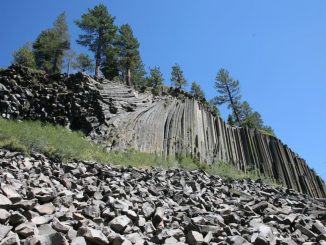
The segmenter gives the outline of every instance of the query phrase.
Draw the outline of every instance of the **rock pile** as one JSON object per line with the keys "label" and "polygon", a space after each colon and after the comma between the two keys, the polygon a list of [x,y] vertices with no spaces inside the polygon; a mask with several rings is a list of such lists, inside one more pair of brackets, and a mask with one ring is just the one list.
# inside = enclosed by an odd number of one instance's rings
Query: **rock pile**
{"label": "rock pile", "polygon": [[26,120],[41,120],[70,127],[72,129],[81,130],[88,135],[92,131],[96,132],[97,128],[104,122],[104,117],[98,100],[100,96],[96,88],[99,84],[85,75],[78,73],[71,77],[59,74],[50,76],[40,72],[32,71],[25,67],[14,65],[8,69],[0,71],[0,115],[4,118]]}
{"label": "rock pile", "polygon": [[0,245],[27,244],[72,244],[76,245],[97,244],[101,245],[110,244],[118,245],[139,244],[251,244],[326,244],[326,206],[323,202],[284,188],[268,186],[259,181],[245,180],[226,181],[216,176],[211,176],[202,171],[163,170],[153,169],[142,170],[129,167],[119,167],[99,164],[94,162],[74,162],[66,163],[54,162],[40,154],[34,153],[29,157],[24,157],[20,153],[0,150]]}
{"label": "rock pile", "polygon": [[227,125],[221,118],[213,116],[202,103],[181,93],[172,94],[156,97],[149,93],[139,93],[121,83],[104,80],[100,82],[80,73],[68,77],[61,75],[51,76],[29,71],[26,67],[13,66],[5,70],[0,71],[0,115],[5,118],[20,119],[36,119],[64,125],[74,130],[81,130],[95,142],[103,145],[109,150],[118,150],[135,149],[143,152],[159,154],[166,156],[193,157],[204,163],[210,164],[222,161],[233,165],[240,170],[256,170],[269,177],[277,180],[292,189],[308,194],[313,197],[326,197],[325,185],[322,179],[297,154],[275,137],[263,135],[259,131],[246,128],[237,128]]}

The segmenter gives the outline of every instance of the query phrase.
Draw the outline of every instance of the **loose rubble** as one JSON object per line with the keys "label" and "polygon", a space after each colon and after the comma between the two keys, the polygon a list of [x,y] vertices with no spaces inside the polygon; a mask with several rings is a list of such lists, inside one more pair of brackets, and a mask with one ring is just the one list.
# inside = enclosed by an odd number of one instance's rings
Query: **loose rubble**
{"label": "loose rubble", "polygon": [[289,189],[267,185],[259,181],[247,180],[224,180],[217,176],[212,176],[200,170],[195,171],[148,169],[139,169],[81,161],[70,163],[55,162],[38,153],[34,153],[29,157],[25,157],[19,153],[0,149],[0,245],[27,244],[72,244],[76,245],[107,244],[121,245],[144,244],[189,244],[193,245],[206,244],[255,244],[259,245],[276,244],[292,245],[297,244],[326,244],[326,205],[324,199],[314,199]]}

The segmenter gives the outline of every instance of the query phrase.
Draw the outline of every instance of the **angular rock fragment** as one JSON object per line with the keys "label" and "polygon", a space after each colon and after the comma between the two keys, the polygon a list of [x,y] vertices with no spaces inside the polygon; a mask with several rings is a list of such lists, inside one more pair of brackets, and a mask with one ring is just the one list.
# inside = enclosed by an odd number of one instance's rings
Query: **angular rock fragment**
{"label": "angular rock fragment", "polygon": [[188,231],[187,238],[187,242],[191,245],[198,245],[203,244],[204,240],[204,238],[202,234],[198,232],[194,231],[190,231],[189,233]]}
{"label": "angular rock fragment", "polygon": [[1,240],[6,237],[6,235],[10,232],[13,227],[12,226],[2,225],[0,223],[0,240]]}
{"label": "angular rock fragment", "polygon": [[3,192],[8,197],[10,201],[14,203],[20,201],[22,198],[18,192],[17,192],[13,186],[9,185],[1,185],[1,188]]}
{"label": "angular rock fragment", "polygon": [[110,225],[111,229],[117,232],[122,232],[131,221],[126,215],[122,215],[115,218],[111,221],[109,223],[109,227]]}
{"label": "angular rock fragment", "polygon": [[38,205],[34,207],[35,210],[42,215],[49,215],[54,213],[55,212],[55,208],[53,204],[51,203],[45,203],[47,204]]}
{"label": "angular rock fragment", "polygon": [[99,230],[97,230],[90,228],[86,227],[82,227],[78,229],[77,236],[81,236],[85,238],[88,241],[94,244],[102,245],[109,244],[109,242],[105,235]]}
{"label": "angular rock fragment", "polygon": [[4,223],[10,216],[10,214],[7,210],[3,209],[0,209],[0,223]]}
{"label": "angular rock fragment", "polygon": [[1,194],[0,195],[0,208],[4,208],[5,209],[13,204],[12,203],[6,196],[5,196]]}

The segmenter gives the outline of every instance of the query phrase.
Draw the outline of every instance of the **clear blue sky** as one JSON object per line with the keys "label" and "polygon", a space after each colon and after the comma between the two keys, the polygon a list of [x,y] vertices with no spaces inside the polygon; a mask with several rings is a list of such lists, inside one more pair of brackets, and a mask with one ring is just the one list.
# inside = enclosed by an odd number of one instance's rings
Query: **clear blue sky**
{"label": "clear blue sky", "polygon": [[[40,31],[50,27],[55,19],[62,11],[66,11],[72,39],[72,48],[78,51],[85,51],[74,42],[80,32],[72,22],[99,2],[106,4],[111,14],[116,16],[116,24],[129,23],[133,28],[135,34],[141,44],[141,54],[146,67],[160,66],[168,83],[170,76],[170,67],[176,62],[180,64],[189,82],[196,80],[201,84],[208,98],[216,95],[213,86],[215,76],[219,68],[223,67],[229,70],[234,78],[239,79],[243,98],[249,101],[253,108],[261,113],[266,124],[271,125],[280,139],[305,159],[326,180],[326,134],[325,130],[326,120],[326,79],[326,1],[322,0],[309,1],[285,0],[205,0],[201,1],[181,0],[114,0],[106,1],[62,0],[48,1],[40,0],[26,1],[11,0],[1,2],[0,28],[2,32],[0,43],[0,67],[10,65],[12,52],[26,42],[35,40]],[[220,108],[224,117],[227,112],[225,108]]]}

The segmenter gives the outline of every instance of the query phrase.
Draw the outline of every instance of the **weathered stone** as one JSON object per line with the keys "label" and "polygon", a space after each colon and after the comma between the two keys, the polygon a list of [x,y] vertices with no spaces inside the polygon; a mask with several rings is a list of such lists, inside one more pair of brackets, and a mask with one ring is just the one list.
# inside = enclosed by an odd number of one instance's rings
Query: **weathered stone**
{"label": "weathered stone", "polygon": [[31,221],[35,224],[38,225],[46,224],[50,222],[51,220],[52,222],[53,216],[54,215],[46,215],[42,216],[39,216],[33,217]]}
{"label": "weathered stone", "polygon": [[15,226],[25,222],[27,219],[26,220],[25,216],[18,212],[13,212],[10,216],[9,220],[9,224],[13,226]]}
{"label": "weathered stone", "polygon": [[318,220],[317,220],[313,223],[312,227],[312,231],[316,233],[317,234],[325,234],[326,236],[326,227]]}
{"label": "weathered stone", "polygon": [[231,236],[227,237],[227,241],[229,244],[236,245],[249,244],[247,240],[242,237],[238,235],[234,235],[236,236]]}
{"label": "weathered stone", "polygon": [[5,196],[1,194],[0,195],[0,208],[6,208],[12,205],[12,202]]}
{"label": "weathered stone", "polygon": [[3,238],[7,237],[6,236],[13,227],[12,226],[2,225],[0,223],[0,242]]}
{"label": "weathered stone", "polygon": [[316,234],[315,234],[307,228],[301,225],[302,224],[297,224],[294,226],[298,229],[304,234],[310,238],[312,237],[316,237]]}
{"label": "weathered stone", "polygon": [[48,235],[52,234],[57,233],[56,230],[55,230],[48,224],[44,224],[39,226],[38,227],[38,235]]}
{"label": "weathered stone", "polygon": [[9,185],[1,185],[1,188],[2,190],[9,199],[14,203],[20,201],[22,198],[17,192],[13,186]]}
{"label": "weathered stone", "polygon": [[69,226],[62,223],[56,218],[54,218],[52,222],[52,226],[55,230],[59,232],[66,233],[68,232],[70,228]]}
{"label": "weathered stone", "polygon": [[33,223],[24,223],[20,225],[15,228],[15,232],[21,236],[21,237],[26,238],[34,235],[35,233],[35,229],[36,229]]}
{"label": "weathered stone", "polygon": [[67,245],[69,244],[67,240],[59,233],[53,233],[51,234],[34,236],[31,241],[31,245],[35,245],[39,244],[46,245]]}
{"label": "weathered stone", "polygon": [[10,213],[4,209],[0,209],[0,223],[4,223],[10,216]]}
{"label": "weathered stone", "polygon": [[0,242],[0,245],[20,245],[20,243],[21,245],[20,240],[17,234],[13,234],[9,236],[8,236]]}
{"label": "weathered stone", "polygon": [[39,205],[35,206],[34,209],[39,213],[42,215],[49,215],[54,213],[55,212],[55,208],[53,204],[51,203],[45,203],[47,204]]}
{"label": "weathered stone", "polygon": [[94,205],[90,205],[90,206],[85,207],[83,211],[83,214],[88,217],[93,219],[99,217],[100,217],[101,212],[99,206]]}
{"label": "weathered stone", "polygon": [[143,204],[142,209],[144,216],[146,219],[150,218],[154,213],[155,211],[153,207],[150,203],[147,202]]}
{"label": "weathered stone", "polygon": [[88,241],[94,244],[104,245],[105,244],[109,244],[109,242],[105,235],[99,230],[97,230],[90,228],[86,227],[82,227],[78,229],[77,236],[82,236]]}
{"label": "weathered stone", "polygon": [[190,231],[189,233],[188,231],[187,238],[187,242],[191,245],[198,245],[203,244],[204,240],[203,235],[201,233],[194,231]]}
{"label": "weathered stone", "polygon": [[156,208],[156,209],[153,219],[153,223],[155,224],[159,224],[164,218],[164,209],[163,207],[160,207]]}
{"label": "weathered stone", "polygon": [[74,238],[71,243],[71,245],[87,245],[86,241],[84,237],[79,236],[79,237]]}
{"label": "weathered stone", "polygon": [[119,216],[115,218],[111,221],[110,220],[109,225],[112,229],[113,230],[117,232],[122,232],[131,221],[126,215],[121,215],[123,216]]}

